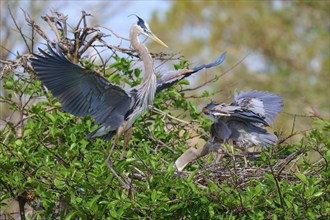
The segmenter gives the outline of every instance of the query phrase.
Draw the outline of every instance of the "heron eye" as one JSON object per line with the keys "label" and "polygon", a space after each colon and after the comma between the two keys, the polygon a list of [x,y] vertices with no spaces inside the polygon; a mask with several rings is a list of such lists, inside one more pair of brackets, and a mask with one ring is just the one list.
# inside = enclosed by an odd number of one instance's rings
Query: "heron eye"
{"label": "heron eye", "polygon": [[143,31],[148,34],[150,34],[148,35],[152,34],[151,30],[149,28],[145,27],[144,29],[143,27]]}

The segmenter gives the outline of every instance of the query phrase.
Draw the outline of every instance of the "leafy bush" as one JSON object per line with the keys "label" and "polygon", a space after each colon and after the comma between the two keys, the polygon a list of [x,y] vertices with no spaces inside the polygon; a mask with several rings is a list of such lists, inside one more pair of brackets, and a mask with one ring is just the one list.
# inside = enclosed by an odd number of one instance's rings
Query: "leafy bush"
{"label": "leafy bush", "polygon": [[[249,170],[234,166],[230,158],[224,159],[218,166],[213,165],[203,168],[207,161],[192,165],[188,173],[179,175],[174,172],[173,161],[187,148],[186,141],[194,136],[190,130],[194,127],[207,127],[208,121],[198,113],[195,103],[186,99],[183,93],[177,92],[178,85],[157,95],[154,105],[159,110],[184,115],[199,123],[187,125],[177,120],[150,110],[136,121],[130,147],[127,151],[124,158],[120,160],[122,141],[116,150],[114,163],[117,171],[131,178],[132,184],[131,189],[122,189],[120,184],[105,165],[105,159],[111,142],[99,140],[91,141],[85,139],[85,135],[96,127],[90,117],[80,118],[61,111],[59,102],[43,89],[39,81],[31,74],[6,71],[2,78],[5,89],[11,92],[6,96],[1,98],[2,102],[7,102],[20,119],[18,122],[8,122],[1,132],[0,164],[1,174],[1,201],[10,198],[22,199],[32,205],[35,211],[33,218],[39,219],[50,218],[80,219],[103,218],[146,218],[158,219],[167,218],[220,219],[225,217],[231,219],[238,218],[319,218],[330,212],[328,187],[329,183],[328,163],[330,156],[329,121],[318,121],[322,128],[313,130],[295,145],[281,145],[272,152],[264,152],[261,157],[254,161],[254,166]],[[118,59],[112,66],[129,75],[111,74],[109,78],[128,82],[139,81],[139,74],[131,77],[132,72],[140,72],[140,70],[130,70],[129,61]],[[297,155],[284,166],[271,172],[270,167],[286,160],[286,156],[293,152]],[[318,163],[298,159],[312,152],[317,152]],[[3,209],[7,204],[2,203]]]}
{"label": "leafy bush", "polygon": [[[1,78],[5,92],[0,101],[9,105],[13,114],[6,120],[0,134],[0,209],[3,215],[11,215],[8,211],[9,199],[16,199],[22,208],[26,202],[32,207],[33,211],[29,218],[36,219],[119,219],[123,218],[138,219],[265,219],[305,219],[328,218],[330,211],[329,184],[330,136],[330,121],[323,120],[317,121],[320,128],[311,131],[298,143],[292,145],[282,144],[262,153],[260,157],[255,157],[249,168],[243,168],[239,163],[233,164],[232,158],[225,158],[218,164],[212,164],[212,156],[201,159],[187,167],[187,172],[177,173],[173,166],[174,161],[188,148],[187,142],[196,137],[207,138],[206,131],[211,123],[198,110],[194,99],[188,99],[181,90],[181,85],[187,85],[188,81],[184,81],[158,94],[152,107],[135,122],[133,133],[129,148],[121,159],[123,140],[119,142],[114,153],[114,164],[116,171],[131,179],[131,188],[123,189],[120,183],[107,168],[105,161],[111,142],[96,140],[92,141],[85,139],[85,135],[97,127],[91,117],[79,118],[62,111],[60,103],[44,88],[36,77],[28,62],[29,55],[17,57],[17,61],[3,67]],[[105,76],[114,83],[124,82],[132,86],[141,82],[141,70],[132,68],[132,60],[123,58],[115,57],[115,62],[109,66],[100,67],[84,60],[85,65],[103,72],[104,68],[115,71],[105,71]],[[183,61],[174,66],[178,69],[184,67],[187,63]],[[205,91],[204,96],[210,95]]]}

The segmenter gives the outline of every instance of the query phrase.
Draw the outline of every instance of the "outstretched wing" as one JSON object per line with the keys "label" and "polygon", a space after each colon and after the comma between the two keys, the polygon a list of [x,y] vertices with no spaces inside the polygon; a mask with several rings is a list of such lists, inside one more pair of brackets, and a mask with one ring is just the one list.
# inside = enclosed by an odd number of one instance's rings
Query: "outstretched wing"
{"label": "outstretched wing", "polygon": [[172,71],[163,76],[158,80],[157,81],[157,89],[156,94],[164,89],[165,89],[170,87],[177,82],[203,69],[211,68],[219,65],[225,60],[226,56],[226,52],[224,52],[218,59],[211,63],[205,65],[201,65],[191,69],[185,69],[176,71]]}
{"label": "outstretched wing", "polygon": [[249,110],[243,108],[239,106],[235,106],[226,104],[217,104],[211,103],[202,109],[203,113],[209,116],[213,121],[218,122],[222,121],[225,122],[229,120],[239,120],[254,123],[260,123],[267,126],[268,124],[264,119],[264,118],[253,112]]}
{"label": "outstretched wing", "polygon": [[32,66],[35,70],[38,77],[60,102],[62,104],[63,110],[77,116],[85,116],[89,114],[95,119],[96,123],[103,124],[107,126],[118,126],[123,122],[125,114],[129,109],[131,104],[131,97],[120,87],[112,84],[95,72],[90,70],[84,69],[68,60],[61,51],[58,45],[56,46],[57,52],[56,54],[51,47],[47,44],[50,54],[40,49],[39,50],[43,56],[34,54],[35,58],[31,59]]}
{"label": "outstretched wing", "polygon": [[268,92],[252,91],[248,91],[244,92],[242,91],[239,93],[235,93],[234,96],[235,101],[230,105],[235,106],[239,106],[254,113],[263,117],[265,121],[269,124],[271,124],[274,120],[276,116],[282,109],[282,98],[279,96],[275,94]]}

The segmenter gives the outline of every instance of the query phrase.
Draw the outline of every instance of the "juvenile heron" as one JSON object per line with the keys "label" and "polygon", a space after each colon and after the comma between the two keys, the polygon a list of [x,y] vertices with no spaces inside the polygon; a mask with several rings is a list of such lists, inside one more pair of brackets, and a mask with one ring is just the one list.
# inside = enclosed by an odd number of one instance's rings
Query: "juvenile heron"
{"label": "juvenile heron", "polygon": [[267,147],[276,143],[278,139],[275,135],[267,132],[263,127],[268,126],[272,123],[277,115],[282,109],[282,98],[279,96],[269,92],[253,91],[247,91],[245,92],[235,93],[233,102],[229,104],[219,104],[211,103],[203,108],[202,112],[210,117],[215,122],[211,125],[210,132],[210,137],[207,143],[202,148],[198,149],[189,148],[176,162],[177,170],[182,170],[186,164],[219,148],[222,144],[229,143],[234,158],[234,152],[233,147],[238,147],[244,151],[245,166],[247,166],[246,153],[247,148],[254,146],[258,146]]}
{"label": "juvenile heron", "polygon": [[212,103],[208,105],[203,109],[203,113],[209,116],[214,122],[212,125],[210,130],[212,143],[226,143],[230,141],[231,149],[234,157],[233,147],[235,146],[244,150],[245,165],[247,166],[246,153],[247,148],[254,146],[258,146],[267,147],[276,143],[278,139],[274,134],[268,133],[262,126],[269,126],[274,120],[276,116],[282,109],[282,98],[279,96],[269,92],[251,91],[234,93],[234,102],[228,105],[224,104],[216,104]]}

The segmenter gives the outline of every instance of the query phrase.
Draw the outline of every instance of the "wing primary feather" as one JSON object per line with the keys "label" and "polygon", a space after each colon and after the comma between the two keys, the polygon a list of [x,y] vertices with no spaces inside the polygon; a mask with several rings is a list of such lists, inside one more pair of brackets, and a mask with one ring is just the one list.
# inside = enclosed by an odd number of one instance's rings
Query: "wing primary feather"
{"label": "wing primary feather", "polygon": [[101,127],[105,126],[111,128],[106,135],[101,135],[103,139],[111,139],[114,133],[113,133],[124,120],[124,116],[129,109],[132,101],[131,97],[128,92],[116,85],[112,84],[94,71],[85,69],[73,63],[66,58],[59,46],[59,44],[56,44],[56,49],[54,49],[48,44],[47,46],[48,52],[38,48],[40,54],[33,54],[35,57],[31,58],[31,63],[38,77],[60,102],[62,104],[63,110],[77,116],[85,116],[89,114],[93,117],[96,123],[101,124]]}

